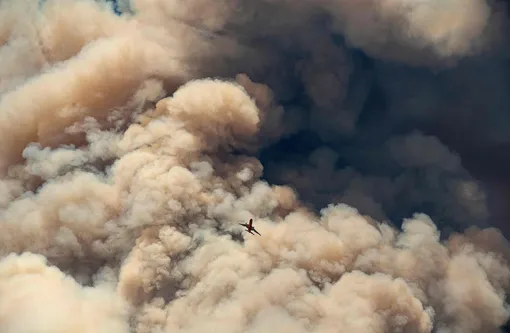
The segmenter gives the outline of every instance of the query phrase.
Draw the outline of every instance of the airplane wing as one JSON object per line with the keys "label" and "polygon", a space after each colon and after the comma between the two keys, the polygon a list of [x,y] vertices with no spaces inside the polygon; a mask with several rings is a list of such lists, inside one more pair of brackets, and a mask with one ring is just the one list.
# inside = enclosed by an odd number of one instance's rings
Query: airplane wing
{"label": "airplane wing", "polygon": [[252,230],[260,236],[262,235],[256,230],[257,229],[252,228]]}

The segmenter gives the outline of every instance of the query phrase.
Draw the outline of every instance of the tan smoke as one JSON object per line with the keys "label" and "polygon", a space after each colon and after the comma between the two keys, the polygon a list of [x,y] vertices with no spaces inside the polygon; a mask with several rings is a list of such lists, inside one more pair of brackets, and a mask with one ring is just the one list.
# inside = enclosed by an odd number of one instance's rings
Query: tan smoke
{"label": "tan smoke", "polygon": [[[505,299],[509,291],[510,271],[507,241],[495,230],[471,230],[442,242],[438,229],[427,215],[417,214],[404,221],[402,232],[382,220],[386,219],[384,208],[365,193],[377,189],[385,199],[404,185],[381,179],[361,179],[353,170],[334,171],[337,156],[329,149],[319,149],[308,159],[313,166],[284,175],[290,180],[297,179],[312,192],[316,183],[329,188],[350,182],[349,190],[328,206],[328,197],[314,192],[326,208],[317,215],[290,187],[273,185],[261,180],[264,170],[255,152],[306,125],[303,111],[288,112],[277,103],[273,89],[243,73],[229,78],[204,78],[203,73],[226,74],[222,56],[246,54],[246,65],[260,55],[239,39],[219,34],[236,24],[262,20],[255,9],[276,7],[275,18],[291,12],[289,34],[298,34],[300,19],[308,15],[309,3],[294,7],[287,1],[268,1],[257,5],[238,1],[133,1],[138,13],[131,17],[117,17],[93,1],[49,0],[39,10],[37,1],[5,1],[0,8],[0,60],[8,66],[0,68],[0,226],[0,333],[42,332],[201,332],[213,329],[225,332],[421,332],[487,332],[497,330],[510,316]],[[312,128],[320,129],[345,96],[333,86],[344,86],[352,68],[349,60],[332,57],[345,54],[324,39],[301,74],[319,113]],[[442,27],[447,18],[441,17],[433,31],[423,30],[432,8],[415,8],[406,19],[415,22],[412,33],[420,34],[437,47],[439,55],[469,53],[468,39],[478,37],[489,11],[484,2],[471,0],[458,16],[459,27]],[[418,135],[388,142],[388,150],[403,166],[433,166],[450,171],[460,169],[460,163],[438,141]],[[346,132],[354,130],[356,110],[344,109],[332,123],[342,123]],[[238,224],[252,218],[261,236],[242,234]],[[338,202],[358,202],[381,222],[360,213],[356,208]],[[323,2],[319,7],[335,5],[353,10],[353,1]],[[379,44],[351,35],[360,45],[379,50]],[[310,48],[316,31],[301,37],[300,46]],[[464,16],[479,12],[484,9],[470,29]],[[355,15],[345,10],[348,37]],[[359,6],[379,10],[371,1],[361,1]],[[276,21],[273,26],[260,25],[262,31],[274,29],[284,23]],[[416,144],[427,152],[418,156],[412,151]],[[399,2],[384,2],[390,12]],[[261,58],[259,63],[271,63],[274,57]]]}
{"label": "tan smoke", "polygon": [[47,266],[44,256],[28,253],[19,255],[13,254],[3,258],[0,264],[0,307],[1,311],[0,328],[2,332],[10,333],[25,332],[53,332],[57,333],[72,332],[110,332],[115,333],[128,332],[128,306],[121,298],[117,297],[109,281],[100,281],[93,287],[84,287],[55,267]]}
{"label": "tan smoke", "polygon": [[351,43],[373,55],[392,60],[403,61],[412,64],[437,64],[436,58],[456,60],[467,55],[471,55],[484,51],[493,46],[502,36],[500,32],[503,22],[503,13],[490,7],[489,3],[485,0],[454,0],[450,1],[432,0],[418,1],[396,0],[324,0],[325,5],[333,14],[336,19],[335,26],[337,30],[343,32]]}

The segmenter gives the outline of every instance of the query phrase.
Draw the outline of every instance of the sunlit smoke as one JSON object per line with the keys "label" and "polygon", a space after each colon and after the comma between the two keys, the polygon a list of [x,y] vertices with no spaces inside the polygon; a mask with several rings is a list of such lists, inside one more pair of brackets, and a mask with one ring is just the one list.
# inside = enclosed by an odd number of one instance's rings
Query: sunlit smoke
{"label": "sunlit smoke", "polygon": [[[463,104],[435,90],[429,69],[449,68],[468,58],[496,51],[505,22],[497,4],[483,0],[456,1],[354,0],[289,1],[195,0],[188,1],[138,0],[116,2],[117,16],[109,3],[87,0],[5,1],[0,4],[0,225],[0,333],[41,332],[202,332],[213,328],[225,332],[417,332],[460,333],[497,332],[510,316],[506,298],[510,290],[509,244],[497,229],[489,228],[490,211],[484,185],[471,174],[458,153],[443,140],[426,131],[409,125],[412,120],[434,123],[449,105],[452,119],[463,113],[454,107]],[[366,111],[376,82],[386,96],[387,119]],[[486,115],[490,120],[472,125],[474,134],[501,116],[467,108],[464,113],[477,120]],[[239,224],[252,218],[261,236],[245,234]],[[466,71],[444,73],[451,82],[462,82]],[[483,91],[465,98],[484,102],[492,92]],[[406,80],[420,88],[415,97],[405,93]],[[368,56],[381,61],[368,70],[362,64]],[[285,143],[298,135],[308,138],[291,146]],[[391,71],[399,63],[407,68]]]}

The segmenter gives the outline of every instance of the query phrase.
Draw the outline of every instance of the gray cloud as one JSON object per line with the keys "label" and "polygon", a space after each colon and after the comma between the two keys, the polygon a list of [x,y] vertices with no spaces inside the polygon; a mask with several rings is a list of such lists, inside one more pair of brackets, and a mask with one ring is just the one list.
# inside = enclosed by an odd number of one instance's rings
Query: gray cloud
{"label": "gray cloud", "polygon": [[[466,116],[487,121],[461,125],[483,143],[508,140],[507,136],[483,134],[504,115],[477,107],[460,109],[459,85],[472,92],[465,100],[492,106],[505,105],[504,77],[490,79],[492,89],[475,89],[476,64],[466,67],[462,59],[498,51],[490,47],[504,36],[500,29],[505,23],[497,4],[480,0],[412,3],[405,1],[216,1],[123,1],[121,7],[132,11],[117,17],[105,4],[93,1],[49,0],[44,3],[5,1],[0,7],[0,87],[0,254],[0,331],[9,333],[34,332],[199,332],[213,327],[226,332],[262,332],[269,331],[326,332],[331,330],[389,332],[496,332],[510,316],[506,299],[510,274],[508,243],[497,229],[488,228],[490,215],[483,183],[474,178],[449,143],[418,125]],[[252,218],[262,237],[243,235],[238,224]],[[447,79],[439,90],[430,68],[443,68],[439,75]],[[374,107],[374,85],[386,100]]]}

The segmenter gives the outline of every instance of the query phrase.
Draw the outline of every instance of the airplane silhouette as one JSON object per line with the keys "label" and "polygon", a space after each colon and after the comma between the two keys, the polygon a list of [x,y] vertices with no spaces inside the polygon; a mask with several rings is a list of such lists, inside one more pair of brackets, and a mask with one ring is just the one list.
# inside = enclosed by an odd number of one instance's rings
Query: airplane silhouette
{"label": "airplane silhouette", "polygon": [[248,232],[253,235],[252,230],[260,236],[262,235],[252,226],[253,220],[254,219],[250,219],[250,220],[248,224],[244,223],[238,223],[241,225],[245,227],[246,227]]}

